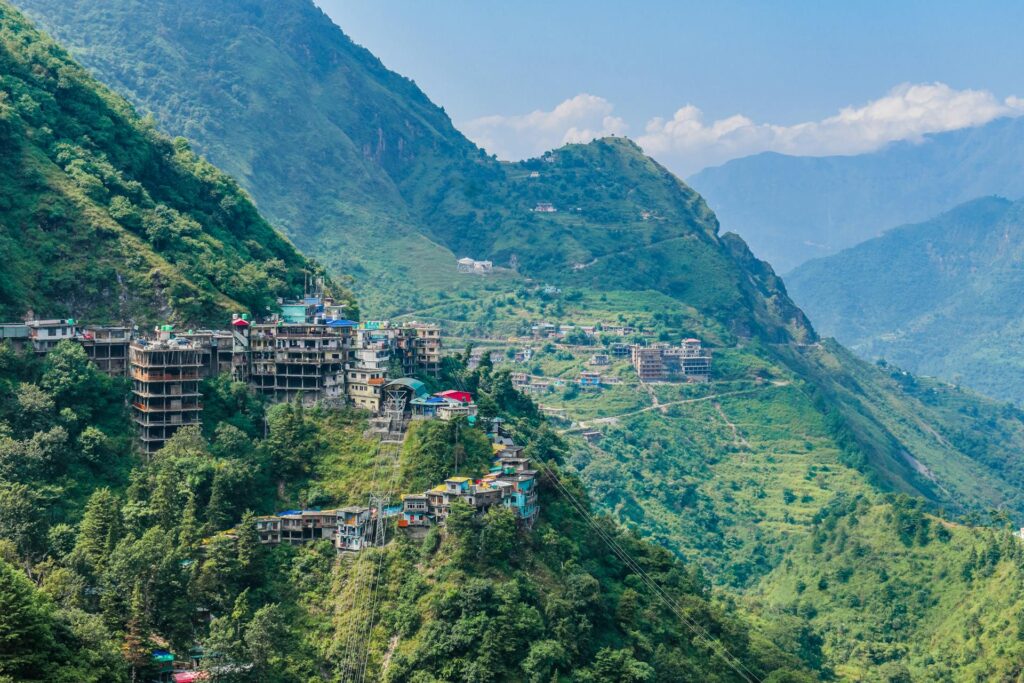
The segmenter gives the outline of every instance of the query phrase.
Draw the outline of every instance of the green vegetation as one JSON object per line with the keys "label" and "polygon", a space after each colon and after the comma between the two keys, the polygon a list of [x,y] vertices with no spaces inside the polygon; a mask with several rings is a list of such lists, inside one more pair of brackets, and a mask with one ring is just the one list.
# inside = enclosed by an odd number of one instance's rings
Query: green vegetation
{"label": "green vegetation", "polygon": [[804,304],[821,329],[865,357],[882,359],[918,374],[936,375],[1001,399],[1019,402],[1024,398],[1024,366],[1020,360],[1022,350],[1019,295],[1022,284],[1018,260],[1022,230],[1022,204],[994,197],[971,201],[921,224],[904,226],[831,257],[807,263],[787,277],[796,298]]}
{"label": "green vegetation", "polygon": [[841,496],[815,517],[813,531],[762,584],[751,599],[768,615],[787,614],[806,618],[821,636],[824,659],[841,675],[850,679],[955,681],[1012,679],[1020,673],[1021,652],[1022,565],[1024,545],[1007,531],[985,530],[949,524],[924,513],[919,503],[905,496],[886,501],[871,498]]}
{"label": "green vegetation", "polygon": [[169,140],[156,132],[151,122],[139,120],[126,102],[99,85],[53,43],[39,34],[5,2],[0,5],[0,134],[0,259],[5,265],[0,284],[0,319],[16,318],[30,309],[41,315],[71,315],[97,321],[172,319],[199,322],[223,319],[226,313],[243,309],[263,311],[277,296],[301,291],[303,272],[315,268],[259,216],[253,206],[233,181],[194,155],[183,140]]}
{"label": "green vegetation", "polygon": [[[564,383],[542,401],[569,415],[562,436],[487,358],[472,374],[452,360],[442,383],[473,391],[485,419],[500,414],[535,461],[555,468],[584,506],[609,516],[599,521],[690,614],[766,680],[806,680],[808,674],[897,679],[927,668],[925,653],[947,618],[955,625],[945,665],[954,681],[1013,660],[1015,650],[1002,629],[1014,602],[987,611],[995,582],[948,589],[956,601],[917,601],[913,624],[888,632],[878,625],[879,603],[821,600],[815,613],[787,591],[829,590],[828,559],[808,555],[832,514],[854,499],[893,516],[898,543],[882,534],[848,579],[914,563],[924,547],[933,578],[976,544],[979,558],[990,532],[969,526],[941,540],[939,510],[960,521],[1004,525],[991,508],[1024,515],[1018,454],[1024,445],[1020,413],[941,383],[861,362],[833,342],[821,343],[774,273],[734,235],[719,235],[717,221],[699,196],[621,138],[568,146],[526,163],[500,164],[469,144],[420,91],[345,38],[311,3],[204,3],[183,12],[181,3],[116,0],[106,3],[25,1],[95,69],[173,132],[195,134],[202,151],[230,170],[295,241],[338,273],[353,273],[372,310],[442,322],[456,339],[503,352],[535,322],[632,325],[653,341],[698,335],[715,353],[709,384],[641,386],[624,360],[606,370],[622,384],[594,393],[568,388],[593,351],[621,339],[573,337],[569,346],[538,341],[527,371]],[[60,475],[19,473],[5,494],[15,561],[61,611],[75,607],[103,622],[97,642],[114,643],[139,671],[147,646],[205,644],[214,663],[234,662],[264,681],[341,678],[361,649],[370,675],[392,680],[731,680],[731,674],[616,558],[545,478],[541,493],[544,512],[532,534],[516,532],[502,514],[474,519],[457,510],[450,529],[339,561],[329,546],[255,548],[248,511],[364,503],[381,460],[360,413],[281,405],[269,408],[223,377],[207,383],[204,433],[184,431],[150,462],[135,461],[119,400],[101,393],[117,411],[65,429],[81,452]],[[419,491],[454,471],[472,475],[489,457],[479,426],[417,425],[398,458],[397,490]],[[13,357],[4,420],[17,452],[44,453],[61,408],[87,409],[42,380],[44,369]],[[454,274],[455,255],[494,259],[500,270],[486,278]],[[60,507],[17,505],[50,481],[64,481]],[[954,612],[985,612],[978,643],[956,636],[974,628]],[[845,623],[869,637],[871,653],[852,650]],[[137,237],[142,253],[171,259],[147,234]],[[100,447],[124,455],[90,466],[85,455]],[[990,567],[1009,576],[1015,556],[1008,547]],[[380,576],[376,611],[359,591]],[[922,503],[885,502],[881,492],[909,493]],[[166,262],[189,268],[201,245]],[[281,289],[252,289],[261,305]],[[575,436],[586,429],[603,432],[595,444]],[[539,201],[556,204],[555,214],[530,211]],[[144,188],[155,204],[169,196]]]}

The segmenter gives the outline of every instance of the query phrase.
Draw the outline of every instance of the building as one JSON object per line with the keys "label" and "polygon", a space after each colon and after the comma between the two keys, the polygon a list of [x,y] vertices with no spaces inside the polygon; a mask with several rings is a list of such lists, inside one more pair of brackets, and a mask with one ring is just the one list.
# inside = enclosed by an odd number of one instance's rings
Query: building
{"label": "building", "polygon": [[558,210],[549,202],[538,202],[533,210],[534,212],[545,213],[553,213]]}
{"label": "building", "polygon": [[413,322],[395,328],[395,350],[403,366],[404,374],[408,376],[418,375],[438,378],[441,369],[442,347],[440,326],[431,324]]}
{"label": "building", "polygon": [[610,352],[613,357],[620,358],[630,357],[631,353],[631,346],[625,343],[613,343],[610,347]]}
{"label": "building", "polygon": [[595,354],[591,356],[588,362],[589,365],[596,366],[605,366],[610,365],[611,362],[608,354]]}
{"label": "building", "polygon": [[457,502],[464,502],[478,513],[482,513],[499,504],[513,511],[518,521],[525,526],[531,527],[539,513],[539,507],[536,488],[537,472],[529,468],[529,460],[521,456],[521,448],[512,446],[497,449],[494,464],[486,475],[478,479],[462,476],[451,477],[421,495],[417,494],[404,496],[399,527],[404,528],[444,523],[451,510],[451,506]]}
{"label": "building", "polygon": [[663,349],[659,346],[646,347],[637,345],[632,348],[632,362],[640,380],[645,382],[654,381],[663,381],[668,378],[663,360]]}
{"label": "building", "polygon": [[50,351],[61,341],[75,339],[77,335],[77,322],[73,319],[53,319],[51,320],[31,320],[25,323],[29,331],[29,341],[35,353],[44,354]]}
{"label": "building", "polygon": [[427,494],[407,494],[402,496],[402,509],[398,524],[399,528],[406,528],[425,527],[430,525],[428,499]]}
{"label": "building", "polygon": [[368,507],[352,506],[338,510],[337,533],[335,539],[335,546],[340,551],[357,552],[372,543],[372,539],[374,512]]}
{"label": "building", "polygon": [[711,353],[703,349],[700,339],[684,339],[680,346],[673,347],[666,344],[656,344],[649,346],[632,346],[632,362],[641,381],[668,381],[675,380],[698,381],[706,381],[710,378],[711,364]]}
{"label": "building", "polygon": [[22,351],[27,348],[29,341],[29,326],[25,323],[4,323],[0,325],[0,344],[9,343],[13,349],[17,351]]}
{"label": "building", "polygon": [[476,260],[468,258],[462,258],[457,261],[457,271],[460,273],[485,274],[493,272],[493,262],[489,260]]}
{"label": "building", "polygon": [[703,349],[701,340],[695,338],[683,339],[681,346],[665,348],[664,357],[669,374],[691,381],[706,381],[710,378],[711,366],[711,354]]}
{"label": "building", "polygon": [[534,354],[533,349],[529,347],[524,348],[514,352],[513,361],[515,363],[524,363],[528,362],[532,359]]}
{"label": "building", "polygon": [[600,373],[591,371],[582,371],[577,380],[578,385],[583,389],[601,389],[601,377]]}
{"label": "building", "polygon": [[183,333],[178,333],[178,337],[191,340],[200,351],[201,367],[201,373],[204,378],[216,377],[223,373],[232,374],[234,367],[234,350],[232,336],[230,332],[218,330],[202,330],[196,331],[190,330]]}
{"label": "building", "polygon": [[338,534],[344,510],[286,510],[273,515],[256,517],[256,526],[261,544],[283,544],[298,545],[315,540],[334,540]]}
{"label": "building", "polygon": [[248,352],[248,381],[257,391],[278,401],[298,399],[308,404],[324,399],[345,400],[345,368],[351,342],[351,325],[346,321],[322,323],[312,322],[291,323],[279,320],[275,322],[248,325]]}
{"label": "building", "polygon": [[131,329],[121,326],[90,326],[81,331],[77,339],[82,346],[90,360],[103,372],[112,376],[123,376],[127,375],[129,348],[132,337]]}
{"label": "building", "polygon": [[199,386],[202,363],[199,349],[191,340],[174,337],[173,326],[166,325],[157,329],[156,340],[137,339],[131,342],[129,349],[129,370],[132,383],[132,415],[140,431],[140,439],[146,453],[156,452],[181,426],[200,425],[202,408]]}

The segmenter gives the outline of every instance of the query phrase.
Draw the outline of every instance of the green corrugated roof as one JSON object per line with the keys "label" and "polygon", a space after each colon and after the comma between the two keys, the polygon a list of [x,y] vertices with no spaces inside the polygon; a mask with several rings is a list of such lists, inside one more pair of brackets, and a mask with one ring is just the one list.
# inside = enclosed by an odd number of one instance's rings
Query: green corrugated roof
{"label": "green corrugated roof", "polygon": [[422,382],[413,378],[407,377],[403,377],[387,383],[385,386],[388,387],[396,385],[404,386],[410,389],[417,396],[429,396],[426,385]]}

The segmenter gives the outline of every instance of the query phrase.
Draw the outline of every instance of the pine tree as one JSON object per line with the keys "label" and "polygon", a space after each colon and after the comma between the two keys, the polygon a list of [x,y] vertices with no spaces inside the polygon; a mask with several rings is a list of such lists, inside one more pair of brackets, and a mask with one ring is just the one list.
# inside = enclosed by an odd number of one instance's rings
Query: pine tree
{"label": "pine tree", "polygon": [[108,488],[101,488],[94,492],[88,502],[80,526],[76,549],[83,553],[94,570],[99,571],[105,566],[107,557],[113,549],[120,537],[120,506],[118,501]]}

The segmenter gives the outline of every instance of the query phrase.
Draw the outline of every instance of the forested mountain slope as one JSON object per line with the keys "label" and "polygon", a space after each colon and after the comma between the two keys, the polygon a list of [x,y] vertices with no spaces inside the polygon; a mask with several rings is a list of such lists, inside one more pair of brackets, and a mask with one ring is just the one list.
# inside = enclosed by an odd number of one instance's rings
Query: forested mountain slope
{"label": "forested mountain slope", "polygon": [[826,259],[812,261],[794,271],[787,279],[793,291],[824,332],[838,339],[866,358],[884,358],[911,371],[957,381],[996,398],[1018,401],[1024,399],[1024,372],[1021,318],[1024,313],[1019,294],[1024,286],[1020,265],[1024,255],[1024,204],[993,197],[971,201],[926,222],[896,228],[875,239]]}
{"label": "forested mountain slope", "polygon": [[[533,457],[556,464],[592,491],[592,505],[643,538],[622,537],[686,610],[743,656],[745,661],[767,680],[807,680],[798,670],[847,663],[816,646],[815,630],[829,631],[828,616],[758,610],[761,626],[749,629],[741,600],[782,567],[796,546],[812,538],[824,511],[844,495],[882,499],[881,491],[907,492],[927,501],[927,509],[992,523],[984,512],[1003,505],[1010,515],[1024,514],[1018,454],[1024,447],[1022,414],[946,385],[860,361],[833,342],[821,343],[770,267],[756,259],[736,235],[720,235],[717,220],[700,196],[621,138],[568,146],[522,164],[500,164],[454,138],[446,117],[406,81],[388,73],[306,2],[57,2],[25,0],[27,6],[113,84],[174,125],[205,121],[196,133],[206,154],[236,171],[262,207],[304,246],[371,297],[373,309],[442,322],[453,346],[471,342],[507,352],[510,336],[528,334],[532,322],[632,325],[654,340],[698,335],[715,353],[708,384],[639,385],[625,360],[607,372],[622,381],[601,392],[548,393],[544,403],[602,431],[599,443],[585,442],[571,424],[560,437],[488,362],[459,378],[479,397],[482,413],[508,416]],[[368,672],[425,680],[478,680],[491,672],[501,680],[729,680],[732,676],[645,594],[557,498],[547,495],[538,537],[508,539],[507,520],[475,520],[421,546],[397,544],[374,556],[387,569],[380,624],[365,637],[350,587],[356,569],[317,547],[255,555],[249,534],[238,547],[223,533],[250,507],[265,513],[290,504],[332,505],[364,501],[374,455],[359,414],[278,407],[267,412],[240,388],[220,381],[204,388],[207,413],[230,416],[205,434],[184,436],[151,463],[136,463],[128,485],[121,470],[103,474],[113,492],[92,507],[116,509],[125,526],[113,532],[87,515],[80,526],[89,540],[77,553],[68,533],[33,550],[37,562],[53,562],[70,582],[100,582],[114,598],[86,603],[82,610],[104,614],[111,642],[152,629],[177,647],[199,636],[272,681],[338,677],[351,660],[351,639],[365,643]],[[450,433],[412,436],[399,474],[411,483],[425,460],[445,468],[455,454],[480,453],[482,434]],[[537,343],[531,372],[572,382],[605,339],[579,345]],[[454,256],[492,258],[503,269],[487,277],[455,274]],[[505,564],[487,556],[486,546],[514,547]],[[141,622],[153,604],[170,605],[155,621]],[[214,623],[194,622],[195,607],[210,608]],[[926,647],[927,631],[906,631],[916,648]],[[38,370],[11,377],[12,384],[38,382]],[[282,172],[322,176],[322,187]],[[169,559],[156,568],[143,562],[156,553]],[[40,581],[53,601],[67,593]],[[781,657],[765,638],[799,657]],[[532,211],[546,201],[558,211]],[[28,428],[16,440],[32,445]],[[718,604],[708,585],[727,596]]]}
{"label": "forested mountain slope", "polygon": [[[700,196],[642,153],[628,140],[611,138],[562,148],[521,164],[499,164],[473,148],[411,82],[391,73],[350,40],[309,2],[219,0],[199,7],[177,2],[23,0],[28,9],[111,83],[132,95],[143,108],[162,113],[166,128],[183,128],[188,120],[232,122],[221,129],[212,123],[195,129],[204,149],[227,166],[235,165],[260,204],[288,224],[278,200],[303,201],[322,230],[293,224],[288,229],[311,253],[337,268],[345,259],[354,259],[359,288],[374,309],[440,321],[450,332],[494,339],[516,331],[526,319],[544,315],[565,322],[597,316],[615,301],[619,317],[639,319],[652,304],[663,322],[652,329],[671,338],[696,333],[720,350],[736,350],[736,364],[726,366],[725,376],[754,381],[761,369],[786,381],[805,381],[810,409],[830,426],[829,447],[842,451],[873,486],[916,493],[952,510],[984,509],[1020,500],[1015,480],[1000,477],[1020,439],[1013,414],[967,441],[941,436],[960,430],[959,411],[990,410],[968,395],[962,407],[938,391],[932,399],[944,407],[922,415],[895,380],[836,348],[817,355],[797,353],[790,345],[813,343],[817,337],[774,273],[733,234],[720,235],[717,220]],[[313,210],[328,203],[309,200],[311,187],[331,187],[350,194],[354,177],[386,178],[394,192],[367,185],[358,195],[366,213],[360,218]],[[489,259],[511,267],[486,278],[455,274],[455,254]],[[314,172],[328,181],[318,185],[288,180],[269,159]],[[360,153],[342,160],[317,154],[311,138],[330,140]],[[981,456],[993,478],[963,479],[964,466]],[[768,419],[776,404],[740,401],[754,421]],[[536,306],[539,285],[554,284],[564,292]],[[443,245],[442,259],[425,258],[419,244]],[[718,445],[706,444],[695,451],[711,458]],[[626,507],[626,517],[641,523],[636,509]],[[398,205],[402,230],[390,224]],[[556,212],[533,211],[546,201]],[[232,154],[236,135],[243,151]]]}
{"label": "forested mountain slope", "polygon": [[1024,196],[1024,173],[1020,164],[1024,126],[1023,118],[1004,118],[973,128],[924,136],[923,141],[895,142],[876,152],[850,156],[800,157],[766,153],[731,161],[719,167],[705,169],[687,180],[705,197],[726,228],[742,235],[759,257],[767,260],[783,274],[809,259],[828,256],[904,223],[924,221],[963,202],[994,194],[1016,199]]}
{"label": "forested mountain slope", "polygon": [[41,316],[75,316],[99,322],[132,319],[143,323],[167,317],[182,321],[208,321],[237,309],[261,310],[278,295],[293,292],[313,266],[265,222],[233,181],[193,154],[184,141],[171,141],[136,116],[128,104],[95,81],[57,46],[41,36],[6,3],[0,4],[0,191],[0,259],[4,264],[0,285],[0,319],[15,318],[30,310]]}
{"label": "forested mountain slope", "polygon": [[[479,290],[479,279],[455,279],[455,257],[469,256],[518,270],[502,273],[514,288],[522,275],[559,283],[622,289],[656,289],[692,299],[698,309],[722,319],[729,315],[739,331],[806,338],[808,327],[770,275],[751,283],[753,270],[733,263],[745,248],[717,237],[717,224],[700,197],[624,140],[606,140],[591,146],[573,146],[525,164],[503,164],[491,159],[455,130],[447,116],[410,81],[385,69],[373,55],[355,44],[309,1],[219,0],[197,5],[174,0],[24,1],[19,4],[106,81],[156,118],[157,124],[170,133],[188,135],[212,161],[233,174],[252,193],[261,209],[287,232],[303,250],[339,273],[354,276],[361,297],[376,314],[416,310],[446,294]],[[764,308],[767,299],[775,319],[754,320],[749,309]],[[553,203],[556,213],[533,212],[539,201]]]}

